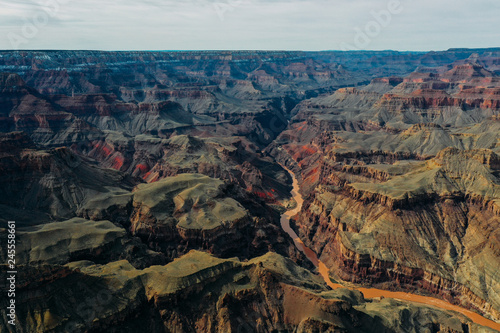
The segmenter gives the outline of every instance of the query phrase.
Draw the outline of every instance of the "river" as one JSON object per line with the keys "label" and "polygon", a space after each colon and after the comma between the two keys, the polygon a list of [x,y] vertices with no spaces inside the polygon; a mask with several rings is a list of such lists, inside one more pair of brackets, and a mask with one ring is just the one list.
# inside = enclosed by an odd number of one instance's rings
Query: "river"
{"label": "river", "polygon": [[[436,298],[401,292],[394,292],[371,288],[348,288],[362,292],[366,298],[384,297],[430,305],[446,310],[454,311],[465,315],[475,323],[500,331],[500,324],[486,318],[474,312],[442,300]],[[304,201],[302,196],[299,191],[299,184],[293,172],[282,165],[282,167],[289,172],[293,179],[293,183],[292,196],[298,204],[295,208],[287,211],[281,215],[281,225],[284,231],[290,235],[298,249],[303,252],[306,256],[317,268],[319,273],[329,287],[333,289],[342,288],[347,288],[340,284],[333,283],[329,276],[329,268],[317,257],[316,253],[306,246],[301,240],[296,233],[290,226],[290,218],[300,212]]]}

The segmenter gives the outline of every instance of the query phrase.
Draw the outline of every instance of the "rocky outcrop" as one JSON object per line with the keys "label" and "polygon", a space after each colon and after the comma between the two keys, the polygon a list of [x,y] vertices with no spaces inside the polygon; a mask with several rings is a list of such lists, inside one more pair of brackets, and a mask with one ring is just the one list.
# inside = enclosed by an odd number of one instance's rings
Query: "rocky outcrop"
{"label": "rocky outcrop", "polygon": [[[277,161],[296,171],[306,203],[295,222],[301,237],[330,268],[332,276],[353,282],[438,296],[497,318],[499,309],[498,244],[500,123],[498,119],[498,49],[422,53],[376,52],[111,52],[74,51],[0,51],[0,85],[0,221],[16,220],[19,230],[18,331],[89,331],[130,332],[145,331],[214,332],[248,331],[347,332],[399,331],[463,332],[483,330],[460,315],[403,302],[383,299],[365,300],[360,293],[345,290],[329,291],[318,277],[295,264],[313,268],[279,225],[279,212],[295,204],[289,200],[290,178]],[[4,311],[0,315],[0,331],[6,328]]]}
{"label": "rocky outcrop", "polygon": [[[498,205],[497,155],[489,150],[461,151],[452,147],[442,151],[433,159],[417,164],[403,175],[390,174],[399,170],[387,168],[389,180],[373,182],[368,174],[363,182],[354,182],[349,176],[352,168],[328,169],[341,180],[333,184],[328,182],[316,189],[297,221],[300,234],[308,246],[320,254],[320,259],[341,279],[359,283],[366,283],[380,287],[407,290],[424,290],[456,303],[471,307],[499,319],[499,296],[496,292],[499,281],[495,279],[500,253],[494,225],[499,221]],[[471,274],[482,276],[480,280],[489,282],[481,285],[470,280]]]}
{"label": "rocky outcrop", "polygon": [[[66,148],[58,148],[47,150],[37,150],[35,145],[26,136],[19,133],[12,133],[1,137],[0,142],[2,148],[0,163],[1,177],[0,204],[8,207],[6,215],[1,218],[17,220],[20,224],[34,225],[42,223],[52,219],[62,219],[74,217],[82,206],[92,197],[112,193],[123,193],[130,190],[138,181],[117,171],[101,169],[90,161],[76,155],[70,150]],[[24,211],[21,216],[17,216],[12,210]],[[38,216],[30,216],[31,213]]]}
{"label": "rocky outcrop", "polygon": [[[133,332],[139,328],[154,332],[167,330],[181,332],[236,332],[244,330],[256,332],[266,332],[274,330],[292,330],[300,332],[333,331],[351,332],[400,331],[412,328],[417,332],[431,331],[440,332],[467,332],[471,330],[487,333],[487,329],[471,323],[463,316],[420,305],[408,305],[392,300],[365,301],[361,293],[343,289],[329,292],[318,278],[292,262],[276,254],[271,253],[247,262],[242,262],[236,259],[218,259],[204,253],[193,251],[165,266],[156,266],[141,270],[135,269],[126,261],[117,261],[102,266],[86,261],[75,262],[64,267],[50,266],[31,270],[31,274],[39,276],[39,280],[28,279],[28,276],[20,276],[17,307],[18,313],[17,332],[42,331],[50,330],[56,332],[81,331]],[[0,327],[7,328],[3,315],[0,319]],[[34,298],[34,287],[40,297]],[[50,276],[50,280],[41,277]]]}
{"label": "rocky outcrop", "polygon": [[130,230],[132,234],[138,236],[152,249],[166,254],[168,258],[174,258],[192,249],[203,249],[218,256],[227,257],[237,256],[251,258],[271,250],[302,261],[292,242],[287,239],[286,235],[279,227],[279,216],[277,212],[267,207],[257,198],[249,195],[237,187],[209,177],[195,174],[183,174],[150,184],[140,186],[133,192],[133,207],[130,219]]}
{"label": "rocky outcrop", "polygon": [[23,241],[17,249],[17,254],[16,259],[19,264],[28,264],[32,265],[43,264],[64,264],[82,256],[89,258],[95,258],[118,243],[127,234],[123,228],[118,228],[108,221],[90,221],[76,218],[67,221],[47,224],[41,226],[38,230],[32,231],[20,232],[19,236]]}
{"label": "rocky outcrop", "polygon": [[390,77],[372,80],[371,84],[361,87],[353,87],[341,89],[332,94],[327,94],[301,102],[294,110],[297,121],[307,121],[308,125],[316,128],[317,133],[327,130],[354,132],[384,130],[391,132],[406,130],[409,126],[419,123],[432,123],[444,126],[459,126],[472,124],[497,114],[499,110],[499,96],[500,78],[477,63],[472,61],[465,64],[458,64],[451,70],[442,72],[437,69],[426,71],[416,71],[403,79]]}

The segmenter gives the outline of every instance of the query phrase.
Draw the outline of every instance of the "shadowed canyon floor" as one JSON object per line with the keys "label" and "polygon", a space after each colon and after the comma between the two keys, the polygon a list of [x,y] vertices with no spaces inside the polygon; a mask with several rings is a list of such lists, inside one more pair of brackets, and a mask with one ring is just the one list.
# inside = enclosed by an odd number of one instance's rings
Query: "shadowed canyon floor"
{"label": "shadowed canyon floor", "polygon": [[[500,49],[457,49],[439,52],[222,52],[0,51],[0,261],[6,262],[7,221],[17,221],[17,332],[500,332]],[[0,298],[0,331],[12,332],[6,316],[7,299]]]}

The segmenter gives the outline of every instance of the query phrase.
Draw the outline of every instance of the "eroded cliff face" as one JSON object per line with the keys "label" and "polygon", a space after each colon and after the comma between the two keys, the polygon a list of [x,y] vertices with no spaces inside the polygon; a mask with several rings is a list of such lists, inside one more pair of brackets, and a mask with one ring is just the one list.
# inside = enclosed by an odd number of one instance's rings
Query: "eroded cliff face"
{"label": "eroded cliff face", "polygon": [[[205,332],[278,331],[323,332],[473,332],[487,331],[459,314],[390,299],[366,300],[361,293],[345,290],[329,291],[279,224],[279,216],[290,206],[290,177],[277,161],[297,173],[306,202],[294,223],[301,237],[331,269],[331,276],[346,281],[435,295],[499,319],[499,281],[498,188],[500,123],[498,119],[498,50],[452,50],[432,53],[362,52],[50,52],[0,52],[0,88],[0,195],[1,221],[17,220],[19,228],[19,332],[43,331],[122,332],[148,331]],[[6,328],[5,312],[1,312],[0,327]]]}
{"label": "eroded cliff face", "polygon": [[68,148],[63,147],[44,150],[34,144],[24,133],[17,132],[6,134],[0,134],[0,168],[2,172],[1,179],[0,203],[5,209],[5,213],[1,220],[13,219],[24,225],[35,225],[54,220],[60,220],[75,216],[76,212],[92,197],[112,193],[124,193],[131,190],[138,180],[117,171],[106,169],[102,169],[93,162],[77,155]]}
{"label": "eroded cliff face", "polygon": [[272,250],[302,262],[303,257],[279,226],[279,213],[266,205],[260,198],[249,194],[237,186],[226,184],[222,181],[197,174],[183,174],[150,184],[140,186],[134,190],[129,228],[132,235],[140,237],[150,248],[165,254],[172,259],[192,249],[202,249],[221,257],[229,257],[252,258]]}
{"label": "eroded cliff face", "polygon": [[456,127],[472,125],[494,115],[498,115],[499,109],[499,99],[500,79],[496,73],[487,70],[475,60],[471,59],[467,64],[458,64],[451,69],[446,71],[447,67],[430,69],[426,71],[417,71],[404,78],[393,78],[375,79],[368,85],[362,87],[339,89],[333,94],[326,94],[300,103],[293,111],[297,120],[305,120],[322,130],[335,130],[356,132],[376,130],[383,128],[390,131],[402,131],[415,124],[422,123],[431,123],[449,127]]}
{"label": "eroded cliff face", "polygon": [[[227,177],[272,203],[285,198],[288,188],[278,176],[275,168],[268,166],[272,161],[258,154],[286,128],[289,116],[297,113],[296,120],[303,119],[317,129],[355,132],[385,129],[396,131],[418,122],[433,122],[445,126],[456,123],[471,124],[494,114],[498,108],[496,102],[498,80],[493,63],[486,61],[495,54],[489,49],[475,55],[466,51],[455,50],[434,57],[431,72],[416,72],[404,79],[395,77],[376,78],[366,87],[338,89],[334,94],[307,99],[343,86],[358,84],[376,76],[377,71],[373,64],[375,57],[385,66],[395,60],[394,66],[402,66],[394,74],[406,75],[420,65],[430,65],[424,54],[375,54],[340,55],[335,53],[269,52],[258,56],[251,52],[229,52],[223,56],[212,52],[187,53],[95,52],[14,52],[0,57],[0,68],[13,69],[19,74],[5,74],[3,80],[4,131],[18,130],[29,134],[35,143],[48,147],[69,146],[78,153],[99,160],[102,167],[118,169],[151,182],[183,172],[198,172],[214,177]],[[176,149],[175,144],[159,149],[157,139],[171,139],[181,135],[199,138],[235,137],[219,143],[226,151],[238,148],[238,156],[233,156],[229,167],[220,153],[215,154],[207,147],[198,147],[200,158],[190,163],[186,161],[170,163],[169,155],[179,149],[179,157],[192,152],[182,144]],[[446,67],[452,58],[458,66],[450,70]],[[367,74],[354,73],[354,68],[363,69]],[[402,58],[414,68],[401,65]],[[356,67],[345,67],[353,61],[357,61]],[[212,155],[217,155],[222,161],[213,160]],[[156,152],[152,157],[148,152],[152,150]]]}
{"label": "eroded cliff face", "polygon": [[[406,304],[393,300],[365,300],[361,293],[343,289],[328,292],[321,279],[277,254],[270,253],[246,262],[235,259],[219,259],[202,252],[193,251],[165,266],[155,266],[140,270],[136,269],[124,260],[98,266],[88,261],[78,261],[65,266],[46,266],[26,269],[20,278],[17,332],[47,331],[56,332],[81,331],[135,332],[139,330],[187,332],[237,332],[241,331],[266,332],[276,330],[306,332],[360,332],[413,330],[417,332],[431,331],[436,332],[488,332],[488,330],[470,322],[464,317],[424,306]],[[33,289],[41,296],[36,304],[31,302]],[[30,279],[27,274],[38,276],[37,280]],[[3,317],[0,325],[5,328]]]}
{"label": "eroded cliff face", "polygon": [[[79,258],[101,262],[112,259],[125,258],[139,267],[170,261],[192,249],[203,250],[224,257],[252,258],[270,251],[275,251],[307,265],[303,257],[279,226],[279,212],[265,204],[264,199],[241,187],[230,179],[222,180],[194,173],[165,175],[159,180],[147,184],[140,178],[135,178],[117,170],[101,168],[97,162],[77,155],[67,148],[40,149],[22,132],[0,135],[0,170],[2,170],[0,204],[3,211],[2,222],[16,221],[19,228],[27,228],[20,233],[25,248],[19,248],[19,262],[35,265],[47,263],[63,264]],[[120,238],[108,233],[89,233],[96,221],[111,221],[120,230]],[[6,259],[6,251],[1,251],[1,257]],[[52,235],[49,240],[45,240],[46,235]],[[88,240],[96,238],[95,244]]]}
{"label": "eroded cliff face", "polygon": [[[255,99],[250,99],[232,97],[208,86],[209,82],[200,83],[204,90],[191,91],[184,86],[178,87],[166,94],[160,94],[163,88],[159,86],[151,87],[151,97],[136,100],[111,92],[100,92],[86,91],[77,95],[43,95],[26,85],[19,75],[6,73],[2,78],[2,130],[7,131],[21,131],[27,134],[35,144],[49,148],[66,146],[78,154],[98,160],[101,167],[116,169],[152,182],[180,173],[191,172],[202,173],[212,177],[220,177],[239,184],[248,190],[266,198],[270,202],[275,202],[286,195],[289,186],[276,174],[281,170],[272,164],[272,160],[258,152],[275,138],[286,126],[286,113],[294,106],[293,98],[286,95],[274,98],[260,96]],[[106,83],[117,89],[111,81]],[[192,154],[192,158],[184,158]]]}
{"label": "eroded cliff face", "polygon": [[[445,148],[432,159],[418,159],[414,156],[381,151],[368,153],[342,153],[335,136],[324,136],[307,148],[298,144],[285,146],[288,151],[275,149],[275,154],[295,167],[302,177],[302,191],[308,196],[303,211],[296,217],[296,226],[301,237],[331,270],[332,275],[343,280],[385,288],[432,293],[453,302],[474,308],[497,319],[500,313],[499,282],[495,274],[499,270],[498,197],[498,155],[489,149],[463,150],[455,148]],[[427,130],[428,126],[420,126],[416,131]]]}
{"label": "eroded cliff face", "polygon": [[452,302],[473,308],[499,320],[499,283],[495,272],[499,270],[498,201],[498,111],[495,100],[499,77],[479,63],[470,60],[454,66],[413,73],[405,78],[374,79],[368,86],[342,89],[300,103],[293,111],[296,115],[292,123],[268,149],[271,154],[294,170],[301,178],[301,191],[307,197],[304,209],[295,219],[299,235],[330,269],[332,276],[351,282],[398,290],[409,290],[437,295]]}

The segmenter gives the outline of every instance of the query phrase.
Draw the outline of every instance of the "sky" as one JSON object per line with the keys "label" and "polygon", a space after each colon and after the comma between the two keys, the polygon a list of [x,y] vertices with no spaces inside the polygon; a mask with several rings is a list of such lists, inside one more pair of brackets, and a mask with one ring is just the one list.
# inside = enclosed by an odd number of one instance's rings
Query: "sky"
{"label": "sky", "polygon": [[301,50],[308,51],[331,50],[404,50],[419,51],[442,50],[450,48],[463,48],[500,47],[500,0],[259,0],[83,0],[0,0],[0,49],[173,50]]}

